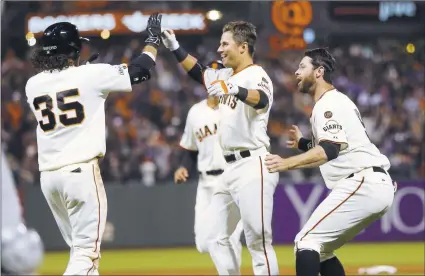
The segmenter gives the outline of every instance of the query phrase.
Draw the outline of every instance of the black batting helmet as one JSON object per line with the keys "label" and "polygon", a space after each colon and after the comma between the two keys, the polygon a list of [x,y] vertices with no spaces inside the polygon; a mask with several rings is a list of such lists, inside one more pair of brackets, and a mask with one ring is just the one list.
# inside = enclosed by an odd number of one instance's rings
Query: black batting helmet
{"label": "black batting helmet", "polygon": [[89,41],[89,39],[80,36],[78,29],[74,24],[67,22],[60,22],[51,25],[47,27],[43,34],[41,38],[41,53],[46,56],[53,56],[61,54],[66,55],[73,59],[77,59],[80,54],[82,46],[82,41]]}

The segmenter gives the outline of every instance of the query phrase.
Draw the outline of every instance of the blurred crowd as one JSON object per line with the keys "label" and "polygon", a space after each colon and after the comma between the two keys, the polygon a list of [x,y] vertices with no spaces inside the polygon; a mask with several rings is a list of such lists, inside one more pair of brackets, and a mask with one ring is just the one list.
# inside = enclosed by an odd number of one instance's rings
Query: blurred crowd
{"label": "blurred crowd", "polygon": [[[338,68],[333,77],[334,86],[349,96],[358,105],[370,138],[390,160],[392,165],[391,172],[395,179],[411,179],[424,178],[421,151],[423,140],[425,100],[424,95],[424,56],[417,53],[413,55],[406,53],[405,44],[396,41],[376,40],[368,44],[349,43],[330,49],[337,59]],[[178,65],[174,57],[165,49],[161,49],[151,80],[134,87],[133,93],[115,93],[110,95],[106,102],[107,152],[101,164],[103,178],[106,183],[124,184],[134,182],[149,186],[170,183],[175,169],[179,166],[181,150],[178,146],[189,108],[195,103],[206,97],[205,89],[190,79]],[[7,151],[15,177],[20,185],[33,185],[39,182],[35,128],[37,123],[26,102],[25,85],[28,78],[34,74],[28,57],[20,60],[10,47],[1,64],[2,117],[1,121],[3,146]],[[303,53],[298,51],[273,55],[257,54],[255,62],[263,66],[273,80],[275,101],[272,107],[268,131],[271,138],[272,152],[285,156],[294,155],[297,151],[285,148],[289,127],[293,124],[298,125],[306,136],[310,135],[309,118],[313,104],[309,97],[296,92],[295,70]],[[100,56],[97,62],[115,64],[127,62],[140,53],[143,43],[136,39],[111,39],[107,41],[95,41],[84,49],[83,56],[87,57],[90,53],[99,52]],[[199,41],[192,37],[182,36],[179,42],[191,53],[205,63],[216,59],[216,45]],[[322,182],[318,168],[288,172],[281,175],[283,181],[299,182]],[[196,175],[196,171],[192,170],[192,175]]]}

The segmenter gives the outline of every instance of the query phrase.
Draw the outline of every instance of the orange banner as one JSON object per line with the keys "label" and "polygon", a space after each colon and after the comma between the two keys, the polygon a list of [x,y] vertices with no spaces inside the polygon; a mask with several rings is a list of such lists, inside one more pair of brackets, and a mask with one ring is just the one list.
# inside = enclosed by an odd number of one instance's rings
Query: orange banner
{"label": "orange banner", "polygon": [[[35,34],[43,32],[48,26],[56,22],[67,21],[76,25],[82,35],[99,35],[101,31],[108,30],[112,34],[130,34],[139,33],[145,31],[148,19],[153,12],[127,11],[115,11],[109,12],[105,11],[103,12],[87,12],[71,13],[49,14],[28,14],[26,21],[26,32],[31,32]],[[171,28],[177,33],[203,33],[207,32],[207,21],[204,13],[195,11],[185,12],[187,11],[162,12],[162,26],[165,28]]]}

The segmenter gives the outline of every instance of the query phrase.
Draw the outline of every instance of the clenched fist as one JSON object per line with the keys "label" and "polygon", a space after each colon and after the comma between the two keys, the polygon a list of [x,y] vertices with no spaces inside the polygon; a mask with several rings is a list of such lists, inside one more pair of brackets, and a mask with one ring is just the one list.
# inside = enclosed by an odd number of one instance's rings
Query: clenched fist
{"label": "clenched fist", "polygon": [[174,179],[175,183],[179,183],[186,182],[189,176],[187,168],[181,167],[175,171],[174,175]]}
{"label": "clenched fist", "polygon": [[290,130],[289,131],[289,136],[290,140],[287,141],[287,147],[290,148],[298,148],[298,144],[300,140],[303,136],[301,132],[298,127],[299,126],[293,125],[292,125]]}

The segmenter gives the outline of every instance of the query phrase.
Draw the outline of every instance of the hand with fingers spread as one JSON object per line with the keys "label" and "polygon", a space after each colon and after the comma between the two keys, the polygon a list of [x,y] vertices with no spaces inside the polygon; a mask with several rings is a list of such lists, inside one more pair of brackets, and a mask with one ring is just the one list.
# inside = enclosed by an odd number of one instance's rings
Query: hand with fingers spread
{"label": "hand with fingers spread", "polygon": [[287,147],[289,148],[293,148],[297,149],[300,140],[303,136],[300,130],[297,125],[292,125],[289,131],[289,136],[290,140],[287,141]]}
{"label": "hand with fingers spread", "polygon": [[265,164],[267,168],[270,173],[279,172],[288,170],[288,164],[285,162],[286,160],[277,155],[270,155],[272,154],[265,156]]}
{"label": "hand with fingers spread", "polygon": [[174,174],[174,179],[175,183],[181,183],[186,182],[189,176],[188,170],[186,168],[182,167],[181,167],[177,169]]}
{"label": "hand with fingers spread", "polygon": [[146,30],[148,34],[148,38],[144,41],[148,44],[156,48],[159,47],[161,41],[160,37],[161,33],[161,25],[162,15],[157,13],[154,13],[149,17],[147,26]]}

